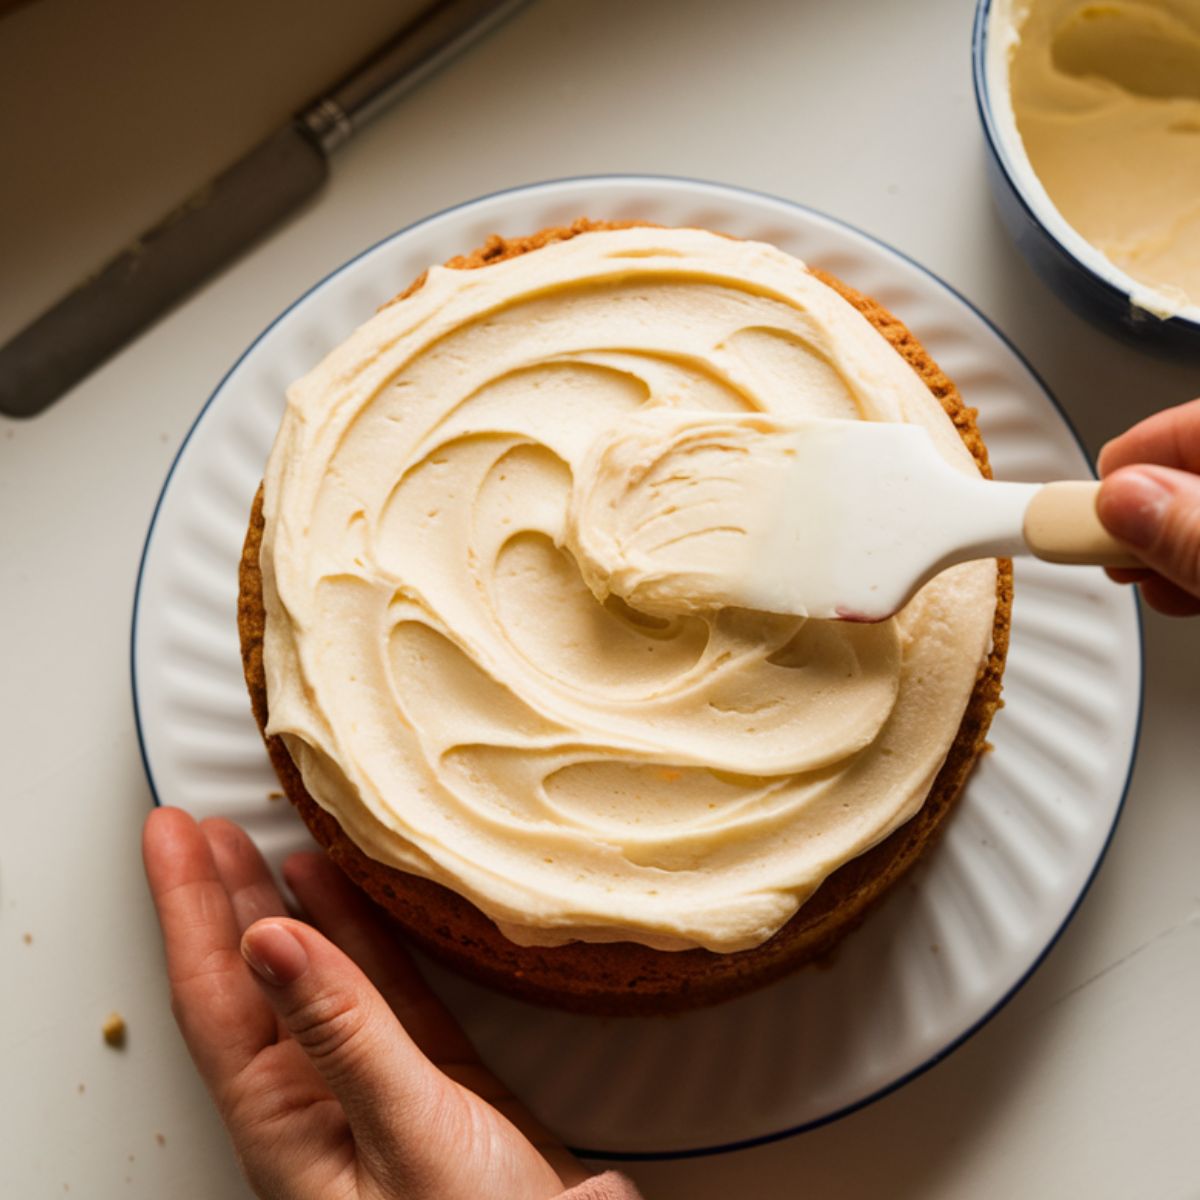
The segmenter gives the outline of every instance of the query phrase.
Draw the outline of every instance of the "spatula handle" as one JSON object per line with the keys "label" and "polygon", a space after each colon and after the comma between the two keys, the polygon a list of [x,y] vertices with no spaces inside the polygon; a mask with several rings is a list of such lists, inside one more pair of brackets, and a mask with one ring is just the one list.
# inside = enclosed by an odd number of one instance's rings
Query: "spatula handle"
{"label": "spatula handle", "polygon": [[1023,532],[1028,547],[1038,557],[1051,562],[1073,564],[1090,564],[1113,567],[1139,567],[1145,565],[1107,532],[1096,514],[1096,499],[1100,483],[1084,481],[1063,481],[1046,484],[1036,493],[1026,509]]}

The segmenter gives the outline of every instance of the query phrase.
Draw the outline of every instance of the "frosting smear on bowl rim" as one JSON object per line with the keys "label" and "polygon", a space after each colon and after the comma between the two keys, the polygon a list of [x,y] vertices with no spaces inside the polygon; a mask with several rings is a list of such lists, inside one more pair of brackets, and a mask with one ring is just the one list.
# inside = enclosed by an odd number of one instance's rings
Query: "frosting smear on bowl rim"
{"label": "frosting smear on bowl rim", "polygon": [[648,406],[920,422],[949,460],[977,469],[950,420],[913,371],[849,304],[780,250],[695,230],[637,228],[592,232],[477,271],[434,268],[415,293],[381,311],[292,389],[264,482],[263,590],[269,733],[282,735],[311,795],[370,858],[442,883],[477,905],[515,942],[634,941],[660,949],[744,950],[771,937],[831,872],[879,841],[918,810],[954,738],[989,644],[996,599],[995,563],[971,563],[936,578],[894,620],[868,627],[728,610],[663,618],[595,599],[565,543],[573,475],[598,436]]}

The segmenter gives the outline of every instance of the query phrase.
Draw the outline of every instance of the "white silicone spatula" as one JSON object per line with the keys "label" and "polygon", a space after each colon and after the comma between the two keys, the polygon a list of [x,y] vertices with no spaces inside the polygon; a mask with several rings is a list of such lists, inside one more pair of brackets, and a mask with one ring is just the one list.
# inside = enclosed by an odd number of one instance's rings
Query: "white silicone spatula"
{"label": "white silicone spatula", "polygon": [[[1095,512],[1096,482],[1015,483],[990,481],[951,467],[922,426],[851,420],[817,420],[794,423],[771,433],[771,454],[749,453],[707,460],[704,469],[719,485],[716,502],[688,504],[694,481],[670,469],[648,478],[661,507],[685,528],[643,562],[657,597],[663,581],[673,576],[696,602],[831,619],[879,621],[897,612],[925,582],[951,565],[975,559],[1030,554],[1056,563],[1140,566],[1102,527]],[[697,554],[706,531],[700,519],[726,538],[719,553]],[[660,526],[648,519],[642,528],[654,532]]]}

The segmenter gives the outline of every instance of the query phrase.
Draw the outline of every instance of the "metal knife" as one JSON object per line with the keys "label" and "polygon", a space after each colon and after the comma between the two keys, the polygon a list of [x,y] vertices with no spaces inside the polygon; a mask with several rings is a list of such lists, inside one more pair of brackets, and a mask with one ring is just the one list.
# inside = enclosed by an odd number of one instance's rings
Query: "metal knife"
{"label": "metal knife", "polygon": [[328,173],[328,157],[371,118],[521,6],[528,0],[437,0],[308,108],[206,185],[0,348],[0,412],[24,418],[43,410],[211,274],[230,261],[321,187]]}

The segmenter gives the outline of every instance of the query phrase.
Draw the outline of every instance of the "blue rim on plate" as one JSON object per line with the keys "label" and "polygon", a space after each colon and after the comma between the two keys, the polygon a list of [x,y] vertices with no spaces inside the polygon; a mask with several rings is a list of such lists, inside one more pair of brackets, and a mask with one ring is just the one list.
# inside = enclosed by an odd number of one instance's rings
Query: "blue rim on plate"
{"label": "blue rim on plate", "polygon": [[[172,461],[152,513],[137,572],[131,621],[130,670],[132,700],[139,750],[154,806],[162,805],[149,760],[137,687],[136,646],[143,576],[159,513],[176,469],[196,429],[231,376],[271,330],[300,303],[359,260],[389,242],[439,218],[501,196],[531,192],[565,184],[622,183],[646,185],[694,184],[736,195],[769,200],[849,230],[914,267],[965,306],[1005,345],[1042,390],[1092,469],[1090,456],[1070,419],[1037,372],[1002,331],[963,294],[914,259],[871,234],[815,208],[765,192],[681,176],[623,174],[568,177],[503,189],[443,209],[382,238],[347,260],[303,292],[258,334],[221,378],[197,414]],[[630,1162],[687,1159],[750,1149],[816,1129],[854,1113],[895,1092],[949,1056],[991,1020],[1027,982],[1050,953],[1077,912],[1105,858],[1126,800],[1138,752],[1144,708],[1144,631],[1140,605],[1135,608],[1138,655],[1137,674],[1137,706],[1128,766],[1111,824],[1085,882],[1055,933],[1023,974],[984,1015],[916,1067],[859,1100],[807,1122],[731,1142],[680,1149],[623,1152],[576,1146],[567,1147],[578,1156],[599,1161]]]}
{"label": "blue rim on plate", "polygon": [[975,100],[984,135],[988,181],[998,215],[1015,245],[1043,282],[1071,308],[1102,331],[1119,336],[1125,343],[1171,356],[1181,353],[1200,354],[1200,323],[1177,315],[1164,320],[1136,306],[1127,293],[1075,256],[1048,229],[1032,207],[1015,175],[993,110],[987,68],[992,0],[978,0],[973,28],[971,57]]}

